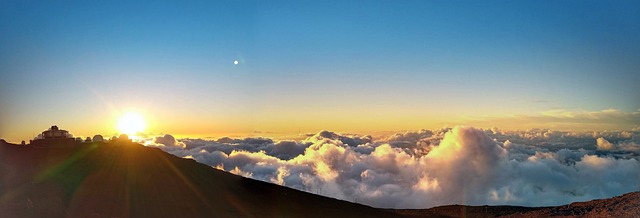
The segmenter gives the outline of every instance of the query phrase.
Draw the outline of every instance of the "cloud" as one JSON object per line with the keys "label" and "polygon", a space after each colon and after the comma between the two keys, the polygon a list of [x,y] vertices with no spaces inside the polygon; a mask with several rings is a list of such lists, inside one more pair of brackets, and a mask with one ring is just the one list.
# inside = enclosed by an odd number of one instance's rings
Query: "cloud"
{"label": "cloud", "polygon": [[601,137],[597,139],[597,144],[598,150],[619,151],[640,151],[640,144],[636,141],[638,141],[637,138],[634,137],[633,136],[631,140],[627,140],[619,142],[618,144],[614,144],[608,141],[602,137]]}
{"label": "cloud", "polygon": [[316,134],[309,137],[302,142],[304,142],[313,143],[324,140],[336,140],[346,145],[353,146],[357,146],[363,144],[365,144],[371,142],[372,138],[371,136],[367,135],[362,137],[357,135],[349,136],[345,136],[332,132],[324,130]]}
{"label": "cloud", "polygon": [[608,109],[597,111],[593,111],[556,109],[541,112],[537,115],[514,115],[506,117],[488,117],[480,119],[465,119],[458,123],[470,124],[478,126],[486,126],[490,127],[496,123],[513,128],[527,128],[542,127],[567,130],[585,130],[608,129],[631,129],[637,126],[640,119],[640,110],[630,112],[622,111],[615,109]]}
{"label": "cloud", "polygon": [[154,143],[165,146],[174,147],[178,147],[185,148],[186,146],[184,143],[180,142],[177,141],[172,135],[168,134],[165,134],[167,135],[155,137],[153,141]]}
{"label": "cloud", "polygon": [[602,137],[598,138],[597,139],[597,149],[600,150],[610,150],[614,149],[615,145],[611,143]]}
{"label": "cloud", "polygon": [[280,159],[284,160],[288,160],[293,158],[299,155],[303,154],[307,146],[307,144],[301,144],[294,141],[280,141],[280,142],[270,145],[265,149],[267,154]]}
{"label": "cloud", "polygon": [[624,141],[626,142],[621,142],[621,143],[617,145],[618,150],[640,152],[640,145],[638,142],[634,141]]}
{"label": "cloud", "polygon": [[249,138],[241,139],[223,138],[216,140],[190,139],[176,139],[169,134],[145,141],[148,146],[157,146],[165,151],[180,157],[186,157],[211,166],[240,175],[327,196],[384,208],[424,208],[448,204],[496,205],[501,204],[536,206],[558,205],[578,201],[609,197],[640,189],[640,165],[637,152],[627,149],[637,147],[638,131],[577,133],[536,129],[525,131],[502,131],[498,129],[484,130],[471,127],[456,127],[431,131],[427,130],[397,134],[375,140],[370,136],[344,135],[328,131],[322,131],[299,141],[276,141],[266,138]]}

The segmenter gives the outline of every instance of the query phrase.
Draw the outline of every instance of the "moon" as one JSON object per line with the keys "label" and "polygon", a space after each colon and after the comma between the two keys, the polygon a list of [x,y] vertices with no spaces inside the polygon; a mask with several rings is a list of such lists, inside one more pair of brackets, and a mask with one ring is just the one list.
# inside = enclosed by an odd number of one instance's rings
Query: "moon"
{"label": "moon", "polygon": [[233,62],[234,65],[238,65],[239,63],[239,61],[235,60]]}

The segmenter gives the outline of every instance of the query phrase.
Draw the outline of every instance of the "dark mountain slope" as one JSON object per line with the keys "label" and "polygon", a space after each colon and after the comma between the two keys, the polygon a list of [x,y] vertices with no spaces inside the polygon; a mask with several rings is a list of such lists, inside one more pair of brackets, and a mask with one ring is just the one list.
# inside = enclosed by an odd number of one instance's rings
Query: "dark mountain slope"
{"label": "dark mountain slope", "polygon": [[0,142],[0,217],[213,217],[394,217],[396,214],[362,205],[316,195],[272,184],[241,177],[200,164],[192,160],[179,158],[156,149],[133,143],[97,143],[63,147],[44,146],[38,147],[14,145]]}
{"label": "dark mountain slope", "polygon": [[629,193],[619,196],[607,199],[601,199],[584,202],[578,202],[556,207],[544,208],[546,209],[532,211],[524,213],[515,213],[506,217],[640,217],[640,192],[632,192],[634,193]]}
{"label": "dark mountain slope", "polygon": [[513,214],[522,213],[544,209],[545,208],[538,207],[505,206],[479,206],[457,205],[448,205],[444,206],[440,206],[427,209],[403,209],[389,210],[406,217],[440,217],[446,218],[459,217],[474,217],[481,218],[498,217]]}

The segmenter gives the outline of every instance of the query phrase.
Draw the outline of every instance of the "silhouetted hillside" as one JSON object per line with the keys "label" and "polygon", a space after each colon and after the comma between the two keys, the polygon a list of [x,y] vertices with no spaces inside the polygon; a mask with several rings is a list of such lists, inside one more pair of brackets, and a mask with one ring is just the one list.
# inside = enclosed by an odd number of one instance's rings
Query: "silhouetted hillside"
{"label": "silhouetted hillside", "polygon": [[455,217],[474,217],[478,218],[491,217],[498,217],[507,215],[527,212],[544,209],[539,207],[504,206],[478,206],[456,205],[449,205],[445,206],[440,206],[427,209],[409,209],[389,210],[406,217],[444,217],[448,218]]}
{"label": "silhouetted hillside", "polygon": [[632,192],[634,193],[629,193],[619,196],[607,199],[591,200],[593,201],[572,203],[568,205],[546,208],[541,210],[537,210],[524,213],[515,213],[506,217],[585,217],[640,217],[640,192]]}
{"label": "silhouetted hillside", "polygon": [[531,207],[509,206],[478,206],[452,205],[442,206],[426,209],[388,210],[407,217],[515,217],[523,217],[527,218],[532,217],[640,217],[640,192],[634,192],[620,196],[607,199],[594,200],[586,202],[579,202],[561,206],[553,207]]}
{"label": "silhouetted hillside", "polygon": [[417,210],[378,209],[345,201],[325,197],[235,175],[200,164],[192,160],[179,158],[159,150],[128,142],[94,143],[84,143],[73,146],[24,146],[9,144],[0,139],[0,217],[495,217],[499,216],[516,217],[538,217],[559,216],[570,217],[589,216],[640,217],[640,191],[615,198],[570,204],[565,206],[536,208],[512,206],[473,206],[453,205]]}

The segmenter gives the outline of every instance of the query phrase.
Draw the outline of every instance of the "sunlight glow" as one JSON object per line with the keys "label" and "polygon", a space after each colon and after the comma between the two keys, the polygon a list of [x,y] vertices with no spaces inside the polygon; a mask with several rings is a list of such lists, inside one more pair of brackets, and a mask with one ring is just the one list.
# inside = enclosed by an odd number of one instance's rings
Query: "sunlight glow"
{"label": "sunlight glow", "polygon": [[126,134],[130,136],[134,135],[138,133],[142,133],[145,130],[146,126],[145,120],[141,114],[133,112],[128,112],[123,115],[119,118],[117,128],[120,133]]}

